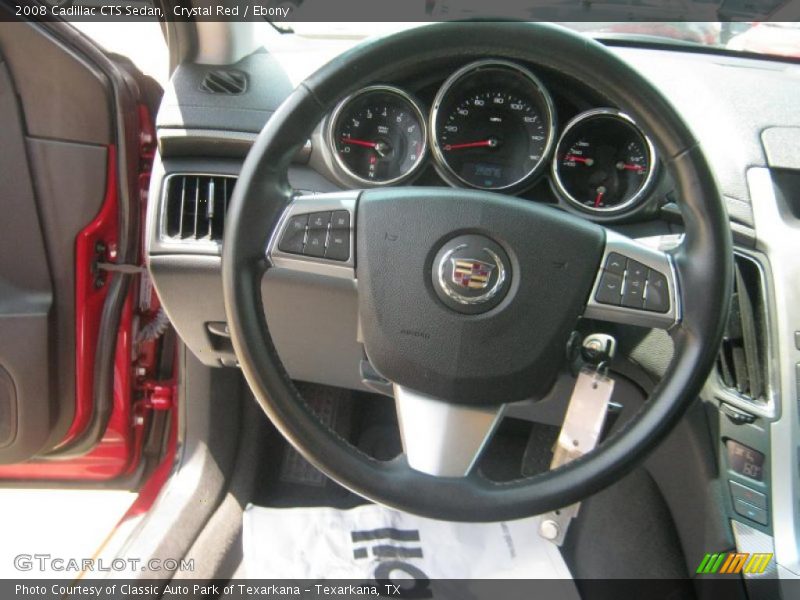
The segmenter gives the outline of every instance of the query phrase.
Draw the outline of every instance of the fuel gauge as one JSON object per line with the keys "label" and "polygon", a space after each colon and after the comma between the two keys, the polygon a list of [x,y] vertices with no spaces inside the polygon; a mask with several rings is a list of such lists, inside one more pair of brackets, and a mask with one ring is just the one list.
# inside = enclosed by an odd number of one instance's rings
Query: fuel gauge
{"label": "fuel gauge", "polygon": [[599,213],[616,213],[632,207],[645,197],[653,181],[656,162],[654,149],[650,141],[629,117],[613,109],[597,109],[580,114],[567,125],[558,143],[552,167],[553,182],[564,199],[584,210]]}

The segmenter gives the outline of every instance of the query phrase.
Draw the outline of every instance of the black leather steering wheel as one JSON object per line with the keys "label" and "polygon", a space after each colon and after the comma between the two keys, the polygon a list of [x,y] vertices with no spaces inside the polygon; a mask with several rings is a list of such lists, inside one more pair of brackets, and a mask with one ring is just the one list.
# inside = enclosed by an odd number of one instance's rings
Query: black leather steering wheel
{"label": "black leather steering wheel", "polygon": [[[559,27],[521,23],[441,23],[366,42],[336,58],[297,87],[264,127],[242,168],[228,214],[222,262],[225,305],[234,348],[249,385],[269,418],[302,455],[334,480],[368,499],[427,517],[471,521],[505,520],[536,514],[572,504],[614,482],[641,461],[675,425],[700,390],[714,362],[726,320],[732,281],[732,243],[727,215],[714,178],[699,145],[675,110],[650,83],[601,45]],[[314,128],[341,98],[368,84],[384,81],[412,66],[421,71],[445,57],[472,60],[490,56],[522,61],[579,81],[598,90],[642,127],[652,140],[674,182],[685,225],[683,242],[668,253],[646,248],[607,229],[557,209],[492,193],[446,188],[399,187],[297,198],[287,182],[288,165]],[[549,389],[563,363],[565,343],[580,316],[668,329],[674,343],[674,357],[668,371],[638,414],[594,451],[560,468],[533,477],[502,483],[488,481],[473,466],[507,403],[540,396]],[[348,278],[358,286],[361,338],[371,365],[393,385],[405,452],[387,463],[368,457],[324,425],[306,405],[281,364],[267,326],[261,292],[265,271],[276,266],[318,272],[323,295],[325,280]],[[609,253],[633,259],[663,277],[669,306],[667,313],[604,305],[595,299]],[[294,256],[281,251],[279,241],[294,217],[320,211],[339,211],[341,231],[352,240],[346,262]],[[453,248],[481,253],[489,264],[492,297],[450,302]]]}

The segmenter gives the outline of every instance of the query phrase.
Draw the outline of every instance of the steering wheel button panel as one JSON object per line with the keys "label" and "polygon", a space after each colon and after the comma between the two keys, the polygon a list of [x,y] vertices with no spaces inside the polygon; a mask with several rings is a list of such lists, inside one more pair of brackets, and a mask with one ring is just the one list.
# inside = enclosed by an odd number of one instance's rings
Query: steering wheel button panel
{"label": "steering wheel button panel", "polygon": [[606,249],[592,294],[585,310],[585,317],[657,328],[669,328],[679,321],[679,308],[676,303],[677,287],[670,256],[666,253],[643,245],[609,230],[607,234]]}
{"label": "steering wheel button panel", "polygon": [[282,252],[339,261],[347,261],[350,255],[350,213],[346,210],[326,211],[296,215],[286,219],[286,223],[278,245],[278,250]]}
{"label": "steering wheel button panel", "polygon": [[662,313],[668,312],[670,307],[669,290],[666,276],[654,269],[650,268],[635,260],[628,258],[616,252],[611,252],[607,257],[605,262],[602,276],[595,295],[595,300],[599,303],[629,308]]}
{"label": "steering wheel button panel", "polygon": [[353,245],[355,240],[352,231],[356,203],[359,191],[324,194],[297,195],[286,207],[267,248],[267,257],[273,266],[293,270],[348,279],[354,279]]}

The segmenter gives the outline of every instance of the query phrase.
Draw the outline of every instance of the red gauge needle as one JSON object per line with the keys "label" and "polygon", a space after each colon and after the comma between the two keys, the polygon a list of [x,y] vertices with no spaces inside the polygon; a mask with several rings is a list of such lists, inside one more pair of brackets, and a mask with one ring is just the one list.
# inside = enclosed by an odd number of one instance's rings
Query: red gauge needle
{"label": "red gauge needle", "polygon": [[495,138],[490,138],[485,140],[471,142],[456,144],[449,144],[444,146],[444,150],[447,151],[455,150],[464,148],[483,147],[493,147],[497,146],[498,142]]}
{"label": "red gauge needle", "polygon": [[616,165],[619,170],[628,170],[641,171],[645,170],[645,167],[641,165],[623,163],[620,162]]}
{"label": "red gauge needle", "polygon": [[565,161],[576,162],[582,163],[591,166],[595,161],[591,158],[568,154],[564,158]]}
{"label": "red gauge needle", "polygon": [[601,203],[605,193],[605,191],[602,191],[598,190],[598,192],[595,198],[594,203],[594,207],[597,208],[599,207]]}
{"label": "red gauge needle", "polygon": [[373,148],[377,148],[377,143],[348,137],[341,137],[342,142],[361,146]]}

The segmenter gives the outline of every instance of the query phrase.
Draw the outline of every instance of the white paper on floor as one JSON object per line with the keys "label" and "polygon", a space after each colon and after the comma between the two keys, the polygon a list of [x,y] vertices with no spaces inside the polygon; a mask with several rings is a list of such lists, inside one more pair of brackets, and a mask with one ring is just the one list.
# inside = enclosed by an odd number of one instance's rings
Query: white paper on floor
{"label": "white paper on floor", "polygon": [[385,570],[394,568],[413,578],[421,572],[428,579],[561,579],[566,593],[559,596],[559,600],[578,598],[568,569],[557,547],[538,535],[538,517],[497,523],[458,523],[426,519],[369,503],[347,511],[324,507],[279,509],[250,506],[245,509],[243,529],[244,557],[247,578],[264,579],[387,579]]}

